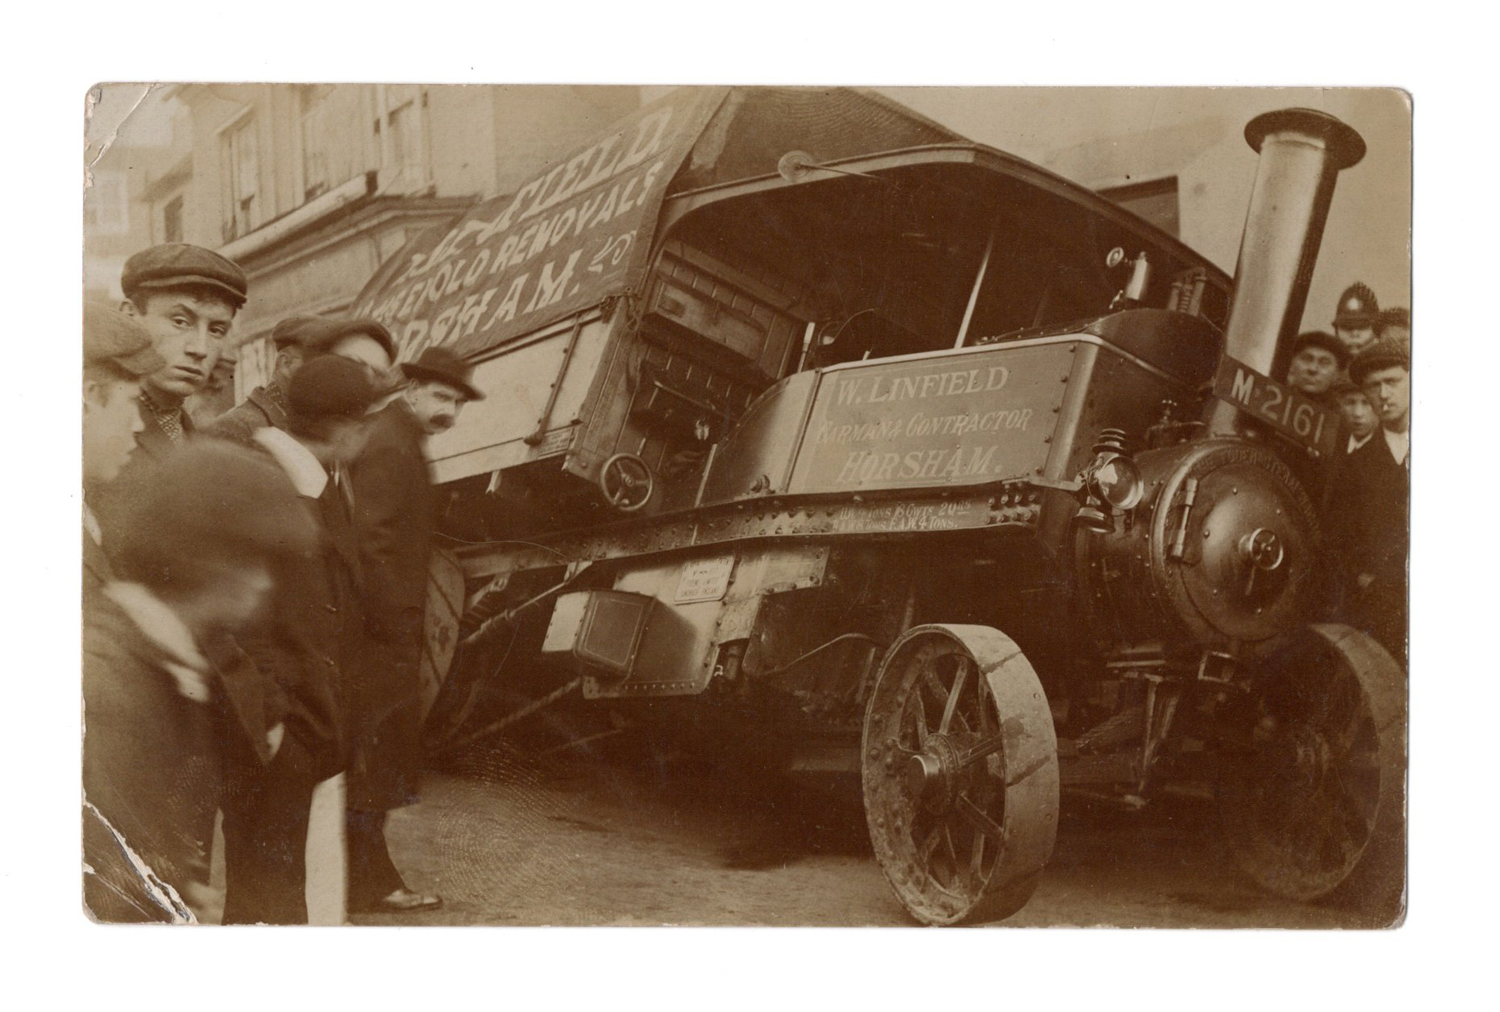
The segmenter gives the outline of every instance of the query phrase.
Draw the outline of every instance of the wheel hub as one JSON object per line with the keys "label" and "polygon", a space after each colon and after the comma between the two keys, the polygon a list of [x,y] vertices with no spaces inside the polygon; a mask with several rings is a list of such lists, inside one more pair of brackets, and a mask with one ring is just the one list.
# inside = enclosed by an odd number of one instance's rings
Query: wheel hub
{"label": "wheel hub", "polygon": [[959,791],[961,769],[957,747],[946,734],[934,734],[929,736],[922,752],[912,755],[907,762],[904,774],[906,785],[912,796],[930,811],[942,813],[950,809]]}
{"label": "wheel hub", "polygon": [[1305,726],[1284,730],[1271,745],[1270,752],[1277,780],[1288,787],[1307,792],[1316,790],[1323,780],[1331,761],[1331,751],[1325,739],[1313,729]]}

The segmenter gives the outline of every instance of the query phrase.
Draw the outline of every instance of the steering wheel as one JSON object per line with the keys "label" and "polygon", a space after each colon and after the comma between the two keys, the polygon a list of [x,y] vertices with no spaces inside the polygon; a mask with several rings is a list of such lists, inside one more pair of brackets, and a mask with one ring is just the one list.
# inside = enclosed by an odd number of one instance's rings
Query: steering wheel
{"label": "steering wheel", "polygon": [[634,512],[645,506],[654,492],[654,478],[649,467],[640,457],[626,453],[619,453],[607,459],[601,469],[598,480],[605,499],[617,509],[623,512]]}

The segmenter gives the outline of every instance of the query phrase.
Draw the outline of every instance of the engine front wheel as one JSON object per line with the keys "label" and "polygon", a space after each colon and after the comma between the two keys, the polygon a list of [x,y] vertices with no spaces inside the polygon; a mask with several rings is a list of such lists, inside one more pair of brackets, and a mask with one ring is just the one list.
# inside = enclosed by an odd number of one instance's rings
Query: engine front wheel
{"label": "engine front wheel", "polygon": [[1397,912],[1404,883],[1406,735],[1406,685],[1403,670],[1368,635],[1342,625],[1310,625],[1257,670],[1249,708],[1241,728],[1246,747],[1224,756],[1217,791],[1221,822],[1242,871],[1268,891],[1301,902],[1352,892]]}
{"label": "engine front wheel", "polygon": [[874,852],[889,882],[910,914],[921,922],[940,925],[998,920],[1014,913],[1028,901],[1055,843],[1059,803],[1059,777],[1056,741],[1050,710],[1034,669],[1014,641],[994,628],[971,625],[924,625],[909,630],[887,652],[865,715],[861,766],[865,807]]}

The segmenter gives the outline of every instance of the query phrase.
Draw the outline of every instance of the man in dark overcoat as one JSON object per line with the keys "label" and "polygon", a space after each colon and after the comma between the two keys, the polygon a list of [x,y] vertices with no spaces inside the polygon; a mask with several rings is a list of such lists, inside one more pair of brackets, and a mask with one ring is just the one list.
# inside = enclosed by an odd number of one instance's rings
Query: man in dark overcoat
{"label": "man in dark overcoat", "polygon": [[400,367],[410,382],[403,392],[376,416],[367,445],[351,470],[365,590],[364,600],[367,656],[360,678],[349,689],[352,734],[348,800],[349,900],[350,910],[397,912],[435,908],[441,900],[409,890],[390,858],[384,834],[387,812],[413,802],[420,762],[420,662],[435,505],[424,448],[424,438],[453,427],[464,404],[483,396],[471,384],[471,371],[462,359],[443,348],[433,348]]}
{"label": "man in dark overcoat", "polygon": [[1339,509],[1344,527],[1347,615],[1353,624],[1371,633],[1393,657],[1405,665],[1407,633],[1407,567],[1409,550],[1410,382],[1409,360],[1405,347],[1393,340],[1381,340],[1358,355],[1350,366],[1351,378],[1362,387],[1380,419],[1380,427],[1370,440],[1347,457],[1346,476],[1339,493]]}
{"label": "man in dark overcoat", "polygon": [[252,669],[237,680],[226,675],[224,832],[226,871],[225,923],[306,924],[306,852],[313,793],[319,784],[345,768],[342,685],[364,631],[359,617],[358,562],[347,481],[340,470],[362,447],[368,426],[367,411],[379,396],[360,365],[327,355],[300,367],[289,383],[287,430],[264,425],[253,440],[283,469],[320,536],[315,549],[288,560],[278,578],[270,623],[239,641]]}
{"label": "man in dark overcoat", "polygon": [[213,704],[220,687],[210,656],[214,642],[252,623],[260,612],[283,555],[311,550],[315,535],[286,478],[270,463],[245,450],[213,440],[181,449],[149,470],[153,481],[125,513],[115,547],[119,578],[107,585],[85,615],[83,642],[84,749],[84,900],[97,920],[186,922],[201,918],[216,905],[209,884],[207,854],[219,799],[220,749],[213,723]]}

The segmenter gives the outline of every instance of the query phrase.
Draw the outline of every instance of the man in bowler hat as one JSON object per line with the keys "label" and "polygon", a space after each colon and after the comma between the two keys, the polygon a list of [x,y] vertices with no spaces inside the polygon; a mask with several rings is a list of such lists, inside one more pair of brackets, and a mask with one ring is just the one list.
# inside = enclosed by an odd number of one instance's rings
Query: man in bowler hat
{"label": "man in bowler hat", "polygon": [[345,767],[343,692],[352,672],[362,630],[357,589],[359,563],[350,510],[350,494],[342,468],[362,449],[368,429],[367,411],[379,396],[361,366],[342,357],[324,355],[299,368],[288,384],[286,429],[263,425],[252,438],[285,473],[320,536],[318,548],[287,562],[272,602],[272,621],[239,641],[258,678],[226,679],[226,765],[223,809],[226,870],[225,923],[307,923],[305,856],[314,790]]}
{"label": "man in bowler hat", "polygon": [[402,912],[437,908],[441,898],[411,891],[391,861],[384,834],[387,812],[413,802],[420,759],[420,659],[435,506],[424,449],[424,437],[451,429],[467,401],[481,399],[465,361],[445,348],[431,348],[401,367],[409,382],[402,394],[376,416],[367,445],[352,469],[356,520],[365,588],[364,602],[367,655],[362,679],[350,696],[352,743],[348,798],[349,902],[351,911]]}

